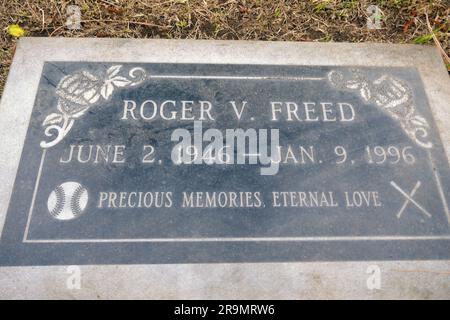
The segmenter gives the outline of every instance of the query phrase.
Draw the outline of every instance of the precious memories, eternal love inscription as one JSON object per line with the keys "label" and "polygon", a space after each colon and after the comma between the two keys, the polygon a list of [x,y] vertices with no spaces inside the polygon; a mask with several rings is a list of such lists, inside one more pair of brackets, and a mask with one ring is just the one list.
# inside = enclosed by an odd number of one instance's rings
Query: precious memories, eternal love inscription
{"label": "precious memories, eternal love inscription", "polygon": [[119,63],[47,62],[44,67],[0,245],[0,263],[4,265],[61,264],[219,262],[408,259],[442,259],[450,257],[449,166],[418,74],[414,68],[372,68],[181,64],[123,64]]}

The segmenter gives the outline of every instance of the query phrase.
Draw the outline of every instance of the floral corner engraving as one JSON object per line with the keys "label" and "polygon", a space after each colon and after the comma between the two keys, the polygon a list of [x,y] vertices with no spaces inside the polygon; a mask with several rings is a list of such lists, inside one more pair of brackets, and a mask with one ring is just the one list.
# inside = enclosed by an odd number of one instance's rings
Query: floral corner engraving
{"label": "floral corner engraving", "polygon": [[44,132],[47,137],[54,137],[49,141],[41,141],[40,146],[43,148],[49,148],[54,146],[64,139],[64,138],[70,131],[75,121],[84,115],[89,109],[97,104],[101,100],[108,102],[116,88],[132,87],[141,84],[147,77],[145,70],[141,68],[134,68],[130,70],[127,77],[119,75],[123,65],[114,65],[102,74],[94,74],[86,70],[82,70],[66,76],[60,81],[56,89],[56,93],[58,96],[57,111],[48,115],[43,122]]}
{"label": "floral corner engraving", "polygon": [[412,92],[409,86],[401,80],[388,75],[384,75],[373,81],[369,81],[368,77],[366,77],[360,69],[352,69],[350,73],[345,73],[334,70],[328,73],[328,81],[335,87],[340,89],[357,90],[362,99],[366,102],[374,104],[389,114],[389,116],[399,122],[403,130],[415,143],[424,148],[432,148],[433,144],[427,140],[429,124],[425,118],[417,113],[413,98]]}

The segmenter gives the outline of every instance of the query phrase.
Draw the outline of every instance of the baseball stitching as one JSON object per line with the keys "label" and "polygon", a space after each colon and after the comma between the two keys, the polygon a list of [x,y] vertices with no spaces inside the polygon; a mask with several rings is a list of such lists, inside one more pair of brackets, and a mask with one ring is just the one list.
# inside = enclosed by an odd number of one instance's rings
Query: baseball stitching
{"label": "baseball stitching", "polygon": [[82,212],[83,211],[80,206],[80,202],[81,198],[82,195],[85,190],[81,185],[79,185],[74,192],[71,201],[70,206],[73,213],[75,217],[79,216]]}
{"label": "baseball stitching", "polygon": [[61,186],[57,186],[54,191],[55,192],[56,200],[56,204],[52,211],[51,212],[52,216],[56,217],[59,216],[64,208],[65,202],[65,195],[64,190]]}

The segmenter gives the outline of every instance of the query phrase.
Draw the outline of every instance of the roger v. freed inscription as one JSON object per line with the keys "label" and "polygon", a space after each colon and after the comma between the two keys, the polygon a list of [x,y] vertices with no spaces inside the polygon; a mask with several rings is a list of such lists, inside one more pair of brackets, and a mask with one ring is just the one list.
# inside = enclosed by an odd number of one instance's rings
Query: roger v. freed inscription
{"label": "roger v. freed inscription", "polygon": [[450,222],[449,203],[449,166],[431,114],[420,77],[413,68],[373,68],[176,64],[124,64],[73,62],[47,62],[44,67],[0,246],[0,263],[6,265],[41,264],[215,262],[400,259],[449,259]]}

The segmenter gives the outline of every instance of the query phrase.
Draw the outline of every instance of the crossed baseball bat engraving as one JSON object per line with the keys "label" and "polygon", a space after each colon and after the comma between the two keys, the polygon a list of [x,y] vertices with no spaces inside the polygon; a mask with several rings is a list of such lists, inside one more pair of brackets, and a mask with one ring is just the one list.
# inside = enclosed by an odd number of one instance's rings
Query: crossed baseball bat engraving
{"label": "crossed baseball bat engraving", "polygon": [[389,183],[399,192],[404,196],[406,200],[405,201],[397,214],[397,218],[400,219],[403,213],[407,207],[409,203],[413,204],[416,207],[423,213],[426,217],[431,218],[432,216],[426,209],[415,200],[414,201],[413,197],[421,186],[421,181],[417,181],[416,185],[414,187],[409,194],[407,193],[403,190],[393,181]]}

